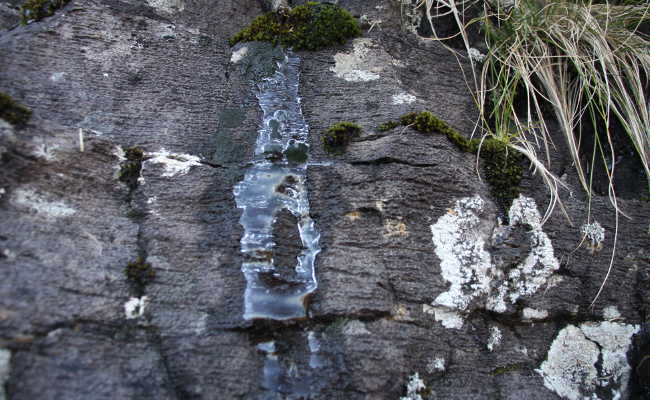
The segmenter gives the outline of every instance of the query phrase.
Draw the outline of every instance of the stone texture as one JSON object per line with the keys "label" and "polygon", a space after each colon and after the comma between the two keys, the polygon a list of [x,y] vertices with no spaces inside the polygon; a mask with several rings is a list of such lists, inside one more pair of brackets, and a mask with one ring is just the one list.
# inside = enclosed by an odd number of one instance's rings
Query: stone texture
{"label": "stone texture", "polygon": [[[409,377],[417,372],[428,388],[428,399],[557,399],[537,372],[557,334],[569,324],[602,321],[605,308],[615,306],[623,323],[641,325],[647,316],[650,257],[650,202],[622,199],[618,205],[631,218],[616,217],[607,197],[593,196],[590,213],[606,230],[602,249],[597,253],[578,246],[589,209],[562,148],[550,155],[574,193],[561,193],[571,226],[558,206],[543,227],[561,264],[552,284],[521,298],[504,313],[489,312],[479,305],[458,315],[463,327],[445,328],[430,304],[451,285],[443,277],[429,227],[452,210],[457,199],[479,195],[485,202],[479,230],[488,237],[497,225],[498,212],[486,183],[477,176],[474,156],[460,152],[443,135],[424,135],[403,127],[380,134],[376,126],[410,111],[431,110],[465,135],[471,134],[476,113],[456,58],[439,43],[424,40],[400,28],[400,9],[390,0],[340,0],[355,15],[381,21],[359,41],[313,53],[302,53],[301,104],[311,131],[311,155],[307,181],[312,216],[322,236],[316,266],[319,288],[311,299],[309,320],[284,323],[244,321],[240,215],[232,191],[251,159],[261,116],[251,81],[267,74],[281,53],[267,44],[242,44],[231,50],[226,40],[262,11],[262,1],[99,1],[74,0],[53,16],[26,26],[17,25],[16,1],[0,1],[0,89],[34,110],[29,125],[18,130],[0,120],[0,347],[11,351],[6,397],[13,399],[51,398],[80,399],[123,398],[162,399],[267,398],[275,393],[282,398],[345,399],[394,399],[405,394]],[[124,303],[137,294],[124,275],[125,265],[142,255],[156,271],[155,279],[143,289],[148,303],[141,317],[125,320]],[[485,246],[499,269],[521,261],[531,247],[525,227],[518,226],[505,241]],[[343,155],[329,155],[322,147],[320,135],[329,125],[344,120],[357,122],[364,130]],[[280,264],[291,264],[300,250],[293,216],[278,215],[276,258]],[[139,146],[145,151],[141,181],[132,190],[118,180],[122,147]],[[648,330],[641,331],[628,358],[632,368],[631,394],[647,394],[645,355]],[[521,186],[543,215],[549,197],[538,177],[528,171]],[[202,160],[172,174],[151,155],[164,149],[178,160],[188,154]],[[346,60],[348,66],[377,75],[378,79],[350,81],[337,76],[337,60]],[[608,270],[617,224],[616,253],[607,283],[594,307],[589,306]],[[524,309],[545,310],[547,315],[539,320],[523,318]],[[246,62],[231,55],[248,45]],[[85,150],[79,151],[78,130],[84,134]],[[279,384],[272,386],[264,376],[277,376]],[[502,336],[498,343],[491,339],[496,327]],[[264,350],[267,343],[274,342],[274,353]]]}

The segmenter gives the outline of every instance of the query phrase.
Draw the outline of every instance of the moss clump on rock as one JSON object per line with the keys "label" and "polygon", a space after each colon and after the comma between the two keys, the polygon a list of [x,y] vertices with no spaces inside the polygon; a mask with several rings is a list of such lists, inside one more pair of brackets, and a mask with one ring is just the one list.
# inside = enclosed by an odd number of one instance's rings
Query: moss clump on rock
{"label": "moss clump on rock", "polygon": [[22,125],[26,124],[30,117],[32,113],[30,109],[18,103],[14,100],[8,95],[0,92],[0,118],[1,118],[14,125]]}
{"label": "moss clump on rock", "polygon": [[[505,211],[509,208],[513,201],[519,194],[519,185],[523,175],[522,164],[525,158],[522,154],[511,148],[505,143],[497,139],[489,137],[482,141],[478,139],[469,139],[465,137],[446,123],[428,111],[423,111],[419,113],[414,112],[403,115],[400,119],[400,125],[409,126],[422,133],[429,133],[438,132],[446,135],[451,142],[464,152],[478,153],[480,157],[484,161],[483,165],[486,179],[490,185],[492,194],[499,204]],[[398,124],[390,120],[388,123],[380,125],[380,131],[382,126],[395,128]]]}
{"label": "moss clump on rock", "polygon": [[126,265],[124,272],[127,279],[134,284],[139,288],[143,289],[147,285],[155,279],[155,271],[152,267],[150,263],[145,262],[144,257],[138,257],[136,260],[129,263]]}
{"label": "moss clump on rock", "polygon": [[118,176],[119,181],[123,182],[131,189],[135,189],[138,183],[138,179],[140,176],[142,168],[142,162],[144,158],[144,153],[142,149],[138,147],[131,147],[127,148],[123,148],[126,160],[122,162]]}
{"label": "moss clump on rock", "polygon": [[322,140],[325,150],[331,153],[339,154],[344,152],[346,147],[350,143],[352,139],[359,136],[362,130],[360,126],[354,123],[345,121],[334,124],[323,133]]}
{"label": "moss clump on rock", "polygon": [[347,11],[336,5],[311,2],[288,10],[281,9],[275,12],[268,13],[258,17],[249,25],[230,39],[231,46],[239,42],[252,41],[263,41],[292,47],[296,50],[317,50],[337,44],[344,44],[347,39],[360,35],[361,31],[356,20]]}
{"label": "moss clump on rock", "polygon": [[20,7],[21,19],[21,23],[26,24],[30,21],[38,21],[44,18],[52,15],[59,9],[66,5],[70,0],[28,0]]}
{"label": "moss clump on rock", "polygon": [[391,130],[395,128],[400,125],[398,122],[394,121],[388,121],[388,122],[380,124],[377,129],[381,132],[383,132]]}

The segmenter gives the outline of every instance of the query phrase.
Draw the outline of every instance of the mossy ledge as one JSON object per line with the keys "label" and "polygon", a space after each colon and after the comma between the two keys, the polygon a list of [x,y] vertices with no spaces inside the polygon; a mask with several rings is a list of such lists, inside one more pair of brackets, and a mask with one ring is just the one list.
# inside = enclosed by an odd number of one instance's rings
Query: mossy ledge
{"label": "mossy ledge", "polygon": [[32,113],[30,109],[16,102],[13,98],[6,94],[0,92],[0,118],[5,120],[10,123],[14,125],[23,125],[27,123],[30,118]]}
{"label": "mossy ledge", "polygon": [[126,160],[122,162],[118,176],[119,181],[125,183],[132,191],[138,186],[138,181],[142,168],[142,162],[144,158],[144,151],[138,147],[132,147],[128,148],[123,148]]}
{"label": "mossy ledge", "polygon": [[254,41],[264,41],[291,47],[295,50],[317,50],[338,44],[344,44],[347,39],[360,35],[361,31],[357,21],[344,9],[336,5],[312,2],[287,10],[280,10],[268,13],[258,17],[248,26],[231,38],[229,42],[231,46],[239,42]]}
{"label": "mossy ledge", "polygon": [[485,177],[490,185],[492,195],[504,210],[508,210],[513,201],[519,194],[520,190],[519,185],[523,176],[523,166],[524,156],[515,150],[508,147],[506,143],[494,138],[484,138],[481,144],[481,139],[468,139],[451,127],[445,122],[428,111],[423,111],[419,113],[414,112],[403,115],[399,122],[389,121],[379,126],[378,130],[385,131],[392,129],[400,125],[409,126],[422,133],[429,133],[438,132],[446,135],[451,142],[464,152],[478,153],[480,157],[484,162],[484,169]]}
{"label": "mossy ledge", "polygon": [[65,6],[70,0],[28,0],[20,7],[21,23],[24,25],[32,21],[39,21],[44,18],[51,16],[59,9]]}
{"label": "mossy ledge", "polygon": [[342,121],[331,126],[323,133],[322,138],[323,145],[326,151],[335,154],[342,154],[352,139],[359,136],[362,130],[360,126],[354,123],[346,121]]}

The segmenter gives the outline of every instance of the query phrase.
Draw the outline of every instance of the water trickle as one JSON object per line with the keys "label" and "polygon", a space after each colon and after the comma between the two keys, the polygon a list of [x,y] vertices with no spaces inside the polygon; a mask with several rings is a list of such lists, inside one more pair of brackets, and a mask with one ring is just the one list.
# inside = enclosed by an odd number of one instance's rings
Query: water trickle
{"label": "water trickle", "polygon": [[[259,129],[254,159],[243,180],[235,186],[234,191],[237,207],[243,210],[240,223],[244,228],[244,234],[241,240],[241,251],[246,257],[241,268],[247,282],[244,318],[284,320],[306,317],[305,301],[317,287],[314,267],[315,259],[320,250],[319,243],[319,234],[309,214],[309,206],[306,185],[306,178],[308,150],[308,127],[302,114],[298,93],[299,83],[299,58],[288,49],[284,60],[278,64],[276,73],[258,84],[256,95],[263,113],[263,120]],[[280,273],[273,261],[273,227],[276,215],[284,208],[296,217],[303,249],[297,258],[295,272],[289,275]]]}

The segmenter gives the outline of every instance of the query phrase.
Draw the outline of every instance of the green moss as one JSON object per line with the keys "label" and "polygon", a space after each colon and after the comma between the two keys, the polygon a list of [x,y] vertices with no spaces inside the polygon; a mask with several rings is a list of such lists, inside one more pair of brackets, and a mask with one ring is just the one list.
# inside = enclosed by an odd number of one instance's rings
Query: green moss
{"label": "green moss", "polygon": [[291,163],[296,163],[301,164],[306,162],[308,158],[308,146],[303,143],[294,143],[287,148],[284,153],[287,160]]}
{"label": "green moss", "polygon": [[44,18],[52,15],[59,9],[66,5],[70,0],[28,0],[20,7],[21,19],[21,23],[26,24],[30,21],[38,21]]}
{"label": "green moss", "polygon": [[521,364],[511,364],[496,368],[490,372],[490,375],[495,376],[520,370],[524,368],[525,367]]}
{"label": "green moss", "polygon": [[347,11],[336,5],[312,2],[304,4],[287,11],[271,12],[258,17],[249,25],[230,39],[231,46],[239,42],[250,41],[263,41],[292,47],[296,50],[317,50],[337,44],[344,44],[347,39],[360,35],[361,32],[357,22]]}
{"label": "green moss", "polygon": [[14,100],[8,95],[0,92],[0,118],[1,118],[14,125],[22,125],[26,124],[31,116],[31,110],[24,106],[18,103]]}
{"label": "green moss", "polygon": [[144,152],[141,148],[137,147],[133,146],[135,147],[124,148],[125,156],[127,160],[134,161],[142,161],[144,156]]}
{"label": "green moss", "polygon": [[492,195],[503,209],[507,210],[520,191],[519,184],[523,175],[522,164],[525,158],[522,154],[509,147],[502,141],[492,138],[485,138],[482,143],[479,139],[469,139],[465,137],[442,120],[427,111],[418,113],[414,112],[401,116],[400,123],[405,126],[410,126],[422,133],[431,133],[436,132],[444,134],[463,152],[479,153],[480,158],[484,161],[483,166],[486,179],[490,185]]}
{"label": "green moss", "polygon": [[484,162],[483,167],[486,179],[490,184],[492,195],[503,209],[507,210],[518,195],[520,191],[519,185],[523,176],[523,169],[522,164],[524,160],[524,156],[520,153],[510,148],[504,143],[498,140],[491,138],[484,140],[479,153]]}
{"label": "green moss", "polygon": [[351,122],[344,121],[332,125],[327,131],[323,133],[322,138],[323,144],[326,151],[337,154],[343,153],[345,149],[352,139],[359,136],[362,130],[360,126]]}
{"label": "green moss", "polygon": [[139,257],[134,261],[128,263],[124,271],[126,278],[131,282],[136,285],[140,288],[143,288],[155,279],[155,271],[152,267],[150,263],[146,263],[143,257]]}
{"label": "green moss", "polygon": [[142,149],[138,147],[123,148],[126,160],[122,162],[118,176],[119,181],[123,182],[133,190],[137,187],[142,168],[142,162],[144,157],[144,153]]}
{"label": "green moss", "polygon": [[388,122],[380,124],[377,129],[381,132],[383,132],[391,130],[395,128],[400,125],[398,122],[394,121],[388,121]]}

